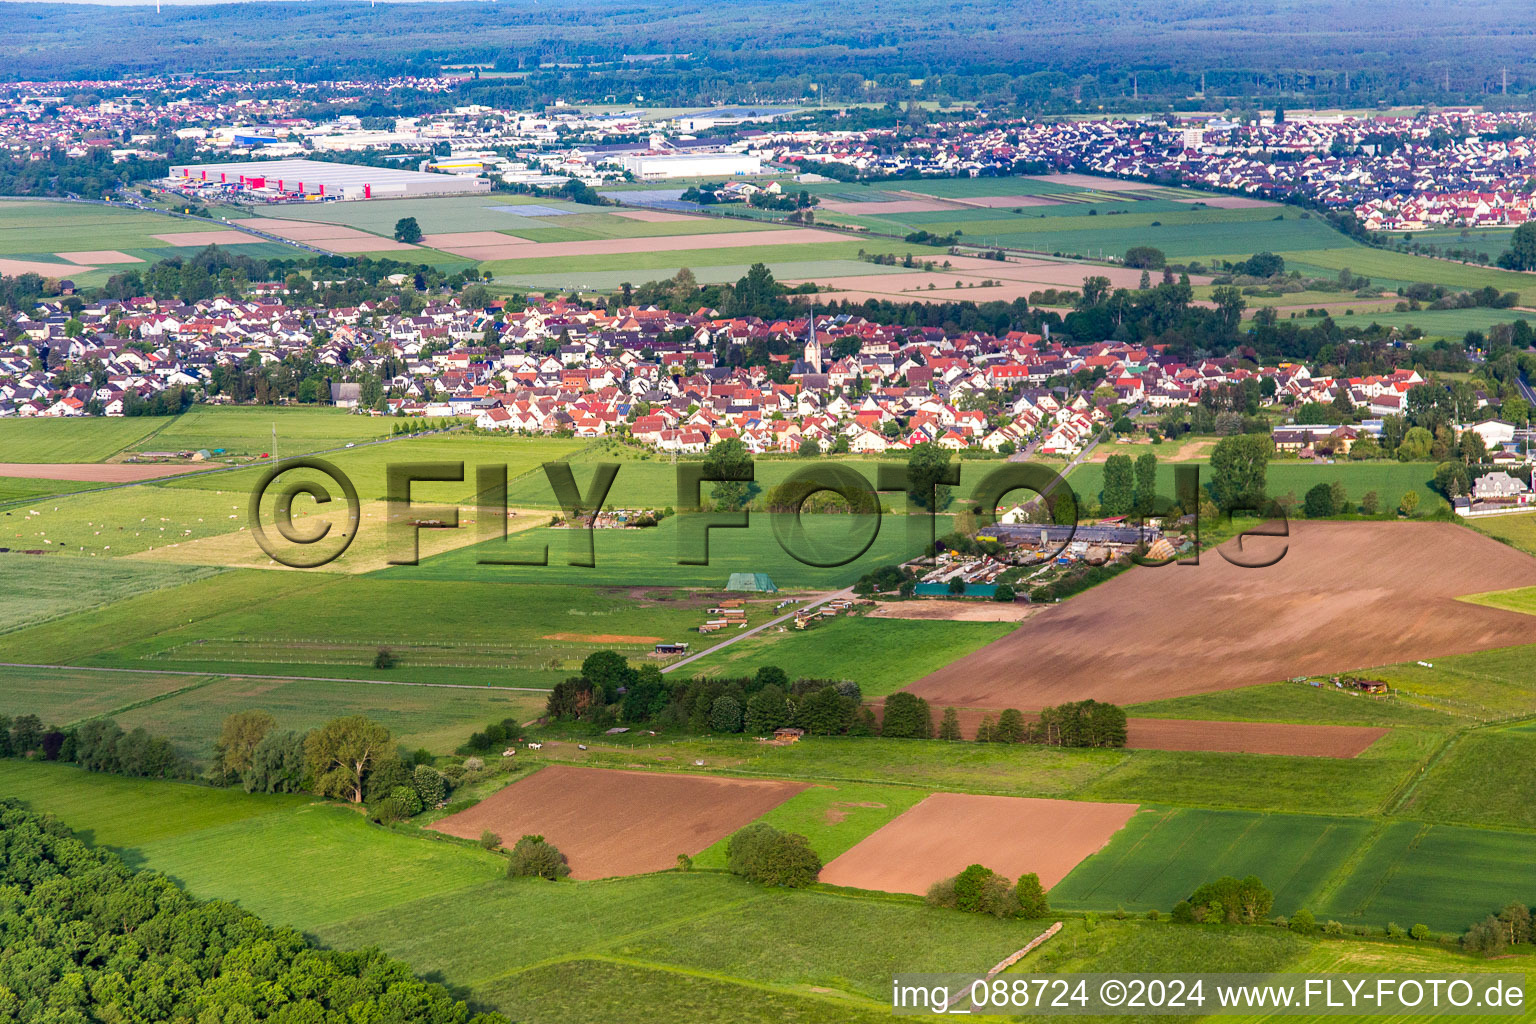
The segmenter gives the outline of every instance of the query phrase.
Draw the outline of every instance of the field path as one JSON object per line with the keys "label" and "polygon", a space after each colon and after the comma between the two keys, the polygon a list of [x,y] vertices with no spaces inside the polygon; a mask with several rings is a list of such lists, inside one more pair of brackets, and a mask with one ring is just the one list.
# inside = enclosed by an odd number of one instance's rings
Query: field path
{"label": "field path", "polygon": [[792,618],[801,611],[812,609],[840,597],[853,597],[853,589],[849,587],[838,591],[825,593],[815,598],[808,603],[750,629],[742,631],[720,643],[690,655],[661,669],[661,673],[669,673],[689,663],[721,650],[758,633],[767,628]]}

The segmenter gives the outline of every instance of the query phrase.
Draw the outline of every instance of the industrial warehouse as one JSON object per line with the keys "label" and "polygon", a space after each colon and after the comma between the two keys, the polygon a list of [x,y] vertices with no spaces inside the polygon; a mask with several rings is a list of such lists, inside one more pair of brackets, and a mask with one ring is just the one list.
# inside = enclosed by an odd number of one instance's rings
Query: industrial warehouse
{"label": "industrial warehouse", "polygon": [[490,192],[490,181],[476,176],[434,173],[299,159],[171,166],[170,177],[172,184],[185,192],[189,183],[199,194],[212,191],[270,201],[331,199],[353,200],[475,194]]}

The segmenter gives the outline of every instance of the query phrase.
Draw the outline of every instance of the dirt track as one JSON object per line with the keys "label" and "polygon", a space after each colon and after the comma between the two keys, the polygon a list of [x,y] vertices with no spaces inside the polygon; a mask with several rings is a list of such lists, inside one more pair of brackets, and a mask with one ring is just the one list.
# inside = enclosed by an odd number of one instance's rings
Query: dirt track
{"label": "dirt track", "polygon": [[[1029,619],[1012,633],[912,684],[908,689],[937,706],[1032,709],[1087,698],[1126,704],[1240,687],[1300,675],[1323,674],[1531,642],[1536,626],[1533,617],[1456,601],[1457,596],[1536,584],[1536,559],[1450,523],[1356,523],[1292,522],[1286,555],[1272,567],[1243,569],[1208,551],[1198,565],[1135,569]],[[1276,551],[1277,539],[1249,542],[1249,552]]]}
{"label": "dirt track", "polygon": [[808,787],[803,783],[733,779],[707,776],[621,771],[554,765],[510,785],[475,806],[432,824],[431,828],[457,837],[478,839],[483,830],[494,831],[508,848],[523,834],[542,834],[567,856],[573,879],[585,880],[673,869],[678,853],[694,855]]}
{"label": "dirt track", "polygon": [[1014,880],[1025,872],[1036,872],[1047,889],[1061,880],[1083,859],[1100,849],[1135,811],[1138,805],[938,793],[924,799],[824,867],[819,880],[829,884],[893,892],[924,894],[933,883],[956,874],[972,863],[982,864]]}

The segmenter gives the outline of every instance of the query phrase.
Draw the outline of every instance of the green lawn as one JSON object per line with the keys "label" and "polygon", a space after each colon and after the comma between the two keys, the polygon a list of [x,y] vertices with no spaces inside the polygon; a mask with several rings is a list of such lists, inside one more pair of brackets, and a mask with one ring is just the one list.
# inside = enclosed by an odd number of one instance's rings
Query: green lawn
{"label": "green lawn", "polygon": [[[0,421],[0,454],[4,461],[22,463],[64,463],[101,462],[160,430],[173,421],[174,417],[135,417],[20,418],[8,417]],[[0,213],[9,205],[0,203]]]}
{"label": "green lawn", "polygon": [[1015,623],[959,622],[912,620],[841,616],[821,621],[804,631],[775,627],[689,665],[688,670],[700,675],[747,675],[764,665],[777,665],[792,678],[849,679],[859,683],[865,697],[886,695],[1013,631]]}

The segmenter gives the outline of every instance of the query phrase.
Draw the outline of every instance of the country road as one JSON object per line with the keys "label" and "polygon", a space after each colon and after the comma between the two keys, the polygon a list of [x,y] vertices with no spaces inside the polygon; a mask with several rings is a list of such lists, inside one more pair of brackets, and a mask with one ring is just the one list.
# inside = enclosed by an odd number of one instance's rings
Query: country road
{"label": "country road", "polygon": [[690,655],[662,669],[661,673],[669,673],[687,664],[728,647],[769,627],[793,618],[798,612],[814,608],[841,597],[853,597],[853,589],[849,587],[838,591],[825,593],[815,598],[808,603],[750,629],[739,632],[730,638],[709,648]]}

